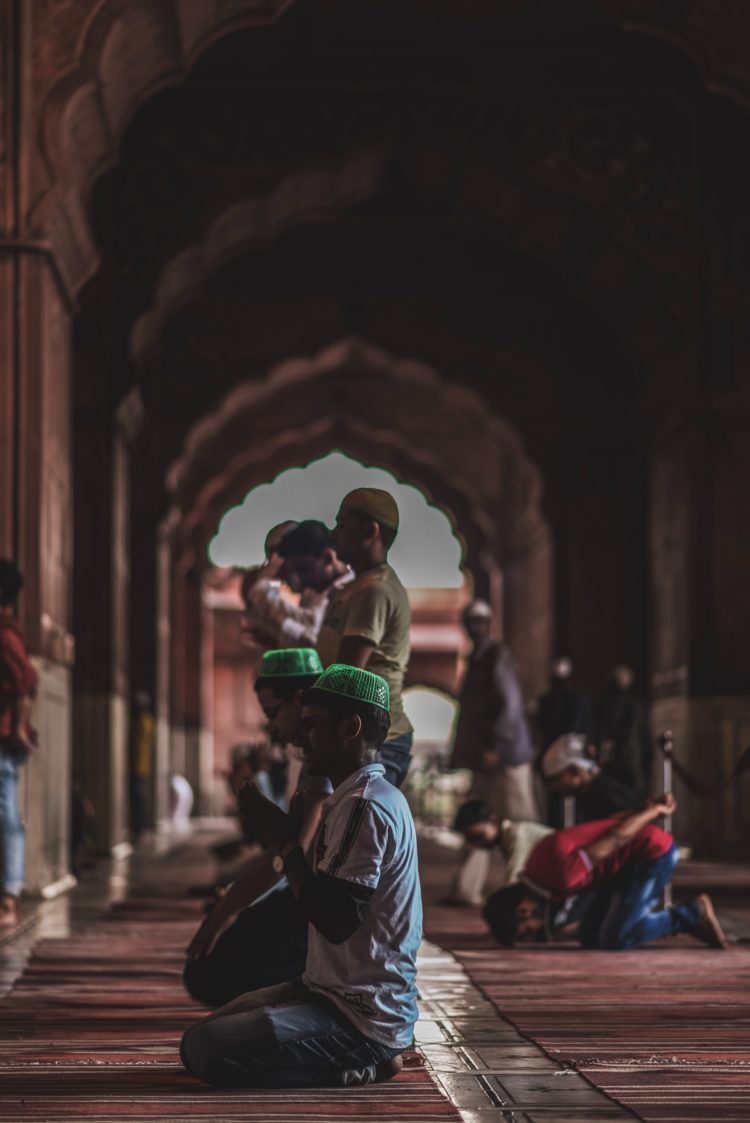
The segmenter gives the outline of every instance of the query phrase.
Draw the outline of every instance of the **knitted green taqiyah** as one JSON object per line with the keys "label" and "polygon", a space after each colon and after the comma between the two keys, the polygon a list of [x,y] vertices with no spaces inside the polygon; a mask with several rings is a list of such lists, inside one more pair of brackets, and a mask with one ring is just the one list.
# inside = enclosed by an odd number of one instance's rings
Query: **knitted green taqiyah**
{"label": "knitted green taqiyah", "polygon": [[258,678],[290,678],[309,677],[322,674],[323,667],[317,652],[312,648],[290,648],[269,650],[263,656],[259,672]]}
{"label": "knitted green taqiyah", "polygon": [[390,713],[390,697],[388,683],[380,676],[366,670],[343,664],[331,664],[311,687],[313,693],[324,692],[337,695],[341,697],[379,707]]}

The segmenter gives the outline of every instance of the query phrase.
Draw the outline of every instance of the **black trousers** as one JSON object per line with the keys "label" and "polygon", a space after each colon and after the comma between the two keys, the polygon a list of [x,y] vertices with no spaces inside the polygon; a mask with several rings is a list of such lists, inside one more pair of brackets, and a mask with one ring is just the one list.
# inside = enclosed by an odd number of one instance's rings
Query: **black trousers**
{"label": "black trousers", "polygon": [[307,952],[307,922],[302,916],[291,889],[287,886],[274,892],[242,911],[234,922],[220,938],[208,956],[186,962],[183,978],[185,986],[192,997],[212,1008],[220,1007],[242,994],[276,985],[300,977],[304,971]]}

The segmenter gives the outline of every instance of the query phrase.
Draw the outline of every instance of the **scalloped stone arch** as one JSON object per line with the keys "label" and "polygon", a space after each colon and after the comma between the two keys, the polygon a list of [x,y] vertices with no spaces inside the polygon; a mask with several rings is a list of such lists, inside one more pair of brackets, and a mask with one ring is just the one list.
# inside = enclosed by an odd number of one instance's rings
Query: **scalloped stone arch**
{"label": "scalloped stone arch", "polygon": [[[401,481],[417,487],[429,502],[440,507],[445,513],[469,560],[478,558],[482,546],[488,541],[494,541],[496,529],[490,523],[485,513],[462,487],[462,481],[446,481],[442,475],[444,467],[433,453],[412,448],[402,434],[382,431],[373,432],[366,424],[357,424],[349,419],[312,424],[304,429],[287,430],[231,458],[219,475],[211,479],[197,491],[193,507],[180,517],[181,535],[194,557],[205,556],[209,541],[223,513],[232,506],[240,504],[249,490],[274,478],[287,469],[325,456],[333,449],[390,471]],[[463,568],[471,567],[467,560]]]}
{"label": "scalloped stone arch", "polygon": [[216,41],[238,30],[273,25],[297,0],[140,0],[98,0],[87,16],[77,43],[74,62],[55,78],[43,100],[39,117],[39,151],[42,173],[37,172],[29,217],[31,227],[43,229],[58,260],[61,273],[71,293],[76,293],[98,268],[98,258],[86,215],[86,197],[97,176],[117,162],[120,139],[135,111],[156,91],[183,80],[196,59]]}
{"label": "scalloped stone arch", "polygon": [[[451,453],[451,437],[456,438],[456,426],[463,424],[476,443],[473,460],[462,464],[456,457],[450,474],[457,480],[464,480],[467,494],[486,495],[487,503],[500,497],[503,484],[513,483],[513,503],[540,509],[541,479],[537,468],[529,461],[518,434],[508,422],[493,413],[478,393],[466,386],[446,382],[432,368],[419,360],[395,358],[372,343],[350,336],[313,356],[289,358],[278,363],[265,378],[242,383],[227,394],[216,410],[197,423],[186,436],[182,456],[169,467],[166,476],[167,489],[175,502],[185,510],[184,497],[192,507],[205,478],[205,467],[215,449],[225,458],[227,447],[234,447],[240,437],[248,443],[256,426],[263,430],[262,406],[266,406],[277,417],[284,417],[283,400],[285,393],[304,394],[334,376],[357,370],[362,386],[348,379],[346,401],[339,403],[338,424],[344,414],[355,428],[360,425],[386,439],[389,432],[399,431],[395,422],[378,424],[372,398],[369,413],[362,408],[368,403],[369,386],[363,376],[368,375],[395,386],[401,398],[407,390],[435,417],[443,422],[431,436],[438,439],[441,465]],[[519,466],[516,476],[501,480],[491,470]],[[498,524],[496,518],[488,517],[482,530],[486,534]],[[422,445],[421,454],[428,455],[431,446]],[[417,460],[420,454],[418,445],[411,453]]]}
{"label": "scalloped stone arch", "polygon": [[[250,488],[273,478],[282,470],[305,463],[335,448],[393,471],[398,478],[417,486],[446,512],[466,545],[467,568],[487,574],[499,566],[505,574],[505,615],[510,638],[536,686],[543,682],[551,645],[552,548],[550,531],[541,510],[542,480],[513,427],[492,412],[479,395],[464,386],[447,382],[423,362],[392,357],[378,346],[350,337],[313,356],[283,360],[264,379],[245,382],[229,393],[215,411],[195,425],[186,438],[183,453],[167,472],[167,488],[172,501],[173,548],[194,560],[202,558],[222,512],[242,499]],[[288,417],[291,402],[304,400],[308,423],[279,427],[279,418]],[[400,410],[392,409],[395,399],[403,404]]]}
{"label": "scalloped stone arch", "polygon": [[[545,262],[559,273],[562,282],[617,333],[654,377],[668,377],[673,371],[683,375],[690,363],[685,326],[661,297],[650,272],[628,248],[617,242],[592,212],[540,187],[515,168],[465,164],[459,153],[446,146],[439,150],[423,147],[410,154],[409,172],[414,188],[472,221],[484,222],[513,252]],[[382,149],[359,155],[332,172],[299,172],[284,178],[267,198],[255,198],[229,208],[212,222],[200,240],[174,257],[162,270],[150,308],[136,321],[131,334],[131,356],[141,362],[157,345],[170,314],[199,293],[230,259],[303,222],[335,217],[351,206],[375,196],[387,181],[389,158]]]}
{"label": "scalloped stone arch", "polygon": [[358,158],[335,171],[317,172],[305,171],[290,175],[280,182],[267,198],[255,198],[231,207],[211,223],[201,240],[180,253],[167,264],[158,280],[151,308],[135,322],[131,335],[131,353],[134,359],[141,358],[157,341],[168,315],[188,300],[227,262],[247,251],[249,247],[268,240],[291,227],[341,212],[350,206],[375,196],[384,181],[385,162],[378,154]]}
{"label": "scalloped stone arch", "polygon": [[[637,0],[597,0],[622,31],[658,39],[687,59],[695,69],[707,91],[731,101],[750,111],[750,66],[747,55],[747,38],[750,33],[750,9],[745,0],[696,0],[681,7],[663,7],[661,14],[657,5],[647,5]],[[707,34],[709,30],[715,33],[715,39]]]}
{"label": "scalloped stone arch", "polygon": [[[62,276],[73,295],[97,269],[98,258],[86,215],[86,196],[95,178],[117,161],[120,140],[127,123],[140,105],[158,90],[181,81],[197,58],[214,43],[238,30],[274,25],[298,0],[98,0],[83,21],[72,63],[56,76],[42,100],[38,131],[42,171],[34,174],[29,220],[33,229],[41,230],[56,256]],[[687,56],[699,69],[710,89],[749,104],[750,68],[733,65],[724,48],[701,47],[700,27],[674,28],[632,17],[620,0],[598,0],[616,26],[658,38]],[[740,11],[736,2],[723,0],[725,10]],[[722,78],[718,72],[723,64],[729,72]],[[596,282],[592,279],[591,294],[596,292]]]}

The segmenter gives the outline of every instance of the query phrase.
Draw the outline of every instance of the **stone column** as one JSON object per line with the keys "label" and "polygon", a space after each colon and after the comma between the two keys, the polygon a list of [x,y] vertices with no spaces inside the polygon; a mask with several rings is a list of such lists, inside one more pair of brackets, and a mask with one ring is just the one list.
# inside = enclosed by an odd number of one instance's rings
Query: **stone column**
{"label": "stone column", "polygon": [[213,610],[205,604],[201,606],[201,634],[200,697],[199,790],[198,813],[204,815],[214,814],[214,631],[215,619]]}
{"label": "stone column", "polygon": [[74,586],[74,612],[78,654],[74,678],[74,775],[96,810],[96,839],[99,852],[106,854],[126,842],[128,833],[129,711],[128,625],[130,527],[129,512],[129,441],[135,434],[133,411],[124,409],[116,417],[107,376],[108,335],[107,290],[98,285],[77,322],[74,431],[76,560]]}
{"label": "stone column", "polygon": [[202,581],[196,567],[179,564],[172,571],[171,668],[171,768],[187,777],[195,794],[194,812],[205,811],[210,801],[212,758],[212,740],[210,727],[204,721],[204,704],[209,700],[203,668],[205,659],[211,654],[210,632],[205,632],[206,614],[202,601]]}
{"label": "stone column", "polygon": [[72,636],[71,632],[72,496],[70,444],[70,308],[49,257],[25,250],[11,239],[0,245],[0,332],[3,368],[0,374],[0,421],[3,501],[0,521],[3,552],[16,559],[26,579],[18,610],[40,678],[34,719],[40,734],[40,748],[24,770],[20,800],[27,827],[27,886],[33,891],[64,885],[69,868]]}
{"label": "stone column", "polygon": [[128,688],[127,631],[129,586],[127,445],[123,431],[108,424],[106,414],[98,414],[96,425],[86,425],[80,410],[77,416],[76,466],[77,470],[75,606],[76,633],[79,638],[75,678],[74,721],[74,768],[77,780],[95,808],[97,844],[101,853],[108,853],[126,840],[128,823],[127,783],[128,771]]}
{"label": "stone column", "polygon": [[29,5],[0,4],[0,551],[17,560],[26,580],[18,611],[40,679],[34,717],[41,738],[38,751],[24,769],[20,800],[27,827],[27,887],[33,891],[62,888],[69,879],[72,625],[71,616],[72,516],[71,504],[70,397],[72,299],[62,279],[60,263],[46,245],[42,231],[29,226],[28,171],[36,138],[29,53]]}
{"label": "stone column", "polygon": [[[747,559],[750,548],[750,524],[743,514],[747,508],[746,483],[750,475],[750,423],[739,414],[724,422],[685,426],[654,452],[652,470],[651,532],[651,594],[653,614],[652,722],[655,732],[668,728],[675,734],[677,757],[708,790],[719,786],[750,741],[750,658],[747,637],[750,620],[750,585],[747,579]],[[675,817],[675,835],[701,854],[734,858],[750,854],[750,779],[745,777],[703,799],[677,780],[678,811]]]}
{"label": "stone column", "polygon": [[535,699],[545,688],[552,651],[554,618],[552,597],[553,575],[553,554],[550,535],[540,527],[535,539],[527,544],[526,548],[505,558],[503,570],[505,637],[517,662],[525,697],[529,700]]}
{"label": "stone column", "polygon": [[[170,723],[171,663],[170,659],[171,631],[171,592],[170,588],[171,566],[171,533],[167,523],[162,523],[159,528],[152,549],[155,585],[156,632],[153,647],[155,657],[154,674],[156,726],[156,745],[153,778],[153,792],[154,824],[159,830],[166,826],[169,814],[168,780],[169,776],[171,746]],[[146,620],[146,628],[152,621]]]}

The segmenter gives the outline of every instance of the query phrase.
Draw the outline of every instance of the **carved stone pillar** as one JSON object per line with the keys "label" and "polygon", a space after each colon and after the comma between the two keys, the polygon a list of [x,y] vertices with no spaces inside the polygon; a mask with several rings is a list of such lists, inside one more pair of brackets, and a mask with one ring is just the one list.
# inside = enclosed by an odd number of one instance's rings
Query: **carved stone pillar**
{"label": "carved stone pillar", "polygon": [[552,651],[554,618],[552,597],[553,579],[553,552],[549,534],[540,530],[536,539],[528,544],[525,550],[506,558],[503,569],[504,636],[511,649],[518,664],[521,682],[527,699],[536,698],[545,688]]}
{"label": "carved stone pillar", "polygon": [[74,425],[75,501],[75,554],[74,607],[77,653],[74,681],[74,774],[96,811],[96,837],[99,850],[106,853],[126,841],[128,826],[128,751],[129,723],[128,620],[129,576],[129,440],[135,436],[134,419],[127,411],[115,417],[106,373],[108,348],[106,302],[101,286],[88,301],[77,322]]}
{"label": "carved stone pillar", "polygon": [[200,690],[199,786],[197,810],[199,814],[210,815],[214,812],[214,633],[214,612],[205,604],[201,605],[201,641]]}
{"label": "carved stone pillar", "polygon": [[99,416],[97,426],[80,424],[83,418],[77,417],[76,466],[76,532],[75,613],[78,650],[75,678],[74,729],[74,770],[79,784],[95,806],[97,843],[102,853],[108,853],[127,838],[128,714],[127,607],[129,588],[127,443],[121,429],[112,430],[105,416]]}
{"label": "carved stone pillar", "polygon": [[[157,829],[166,826],[169,814],[168,782],[171,750],[170,720],[171,670],[170,650],[172,641],[171,630],[171,535],[167,523],[159,527],[152,551],[155,593],[156,631],[152,648],[155,655],[154,670],[156,725],[156,739],[152,803]],[[146,630],[152,624],[153,618],[147,618],[141,634],[148,634]]]}
{"label": "carved stone pillar", "polygon": [[64,886],[69,878],[71,676],[73,649],[71,610],[72,533],[70,432],[71,302],[62,280],[58,261],[42,244],[38,230],[29,230],[26,168],[35,138],[29,76],[28,32],[29,6],[17,4],[0,4],[0,551],[16,560],[26,579],[18,610],[40,678],[33,718],[40,734],[40,747],[23,771],[21,805],[26,824],[26,882],[31,891]]}
{"label": "carved stone pillar", "polygon": [[195,796],[194,812],[199,813],[207,809],[210,804],[212,761],[212,738],[210,725],[204,710],[210,696],[206,683],[212,672],[212,647],[209,623],[202,601],[202,585],[200,574],[192,567],[176,566],[172,574],[171,611],[171,768],[188,778]]}
{"label": "carved stone pillar", "polygon": [[679,433],[655,452],[652,469],[651,540],[651,573],[653,616],[652,724],[656,732],[669,727],[675,735],[677,757],[711,794],[702,799],[676,780],[679,806],[675,818],[676,835],[700,854],[731,857],[747,856],[750,852],[750,778],[719,787],[750,740],[750,659],[747,648],[747,632],[750,621],[750,589],[747,581],[748,527],[740,512],[747,506],[746,483],[750,470],[750,426],[740,415],[720,424],[705,422]]}
{"label": "carved stone pillar", "polygon": [[64,883],[69,867],[71,672],[74,642],[71,634],[72,494],[69,421],[70,411],[70,312],[49,260],[41,255],[18,252],[7,243],[0,247],[0,318],[4,366],[0,378],[4,388],[0,404],[3,470],[2,551],[17,560],[26,582],[18,610],[40,678],[34,718],[40,734],[40,748],[23,771],[21,805],[27,828],[27,886],[33,891]]}

